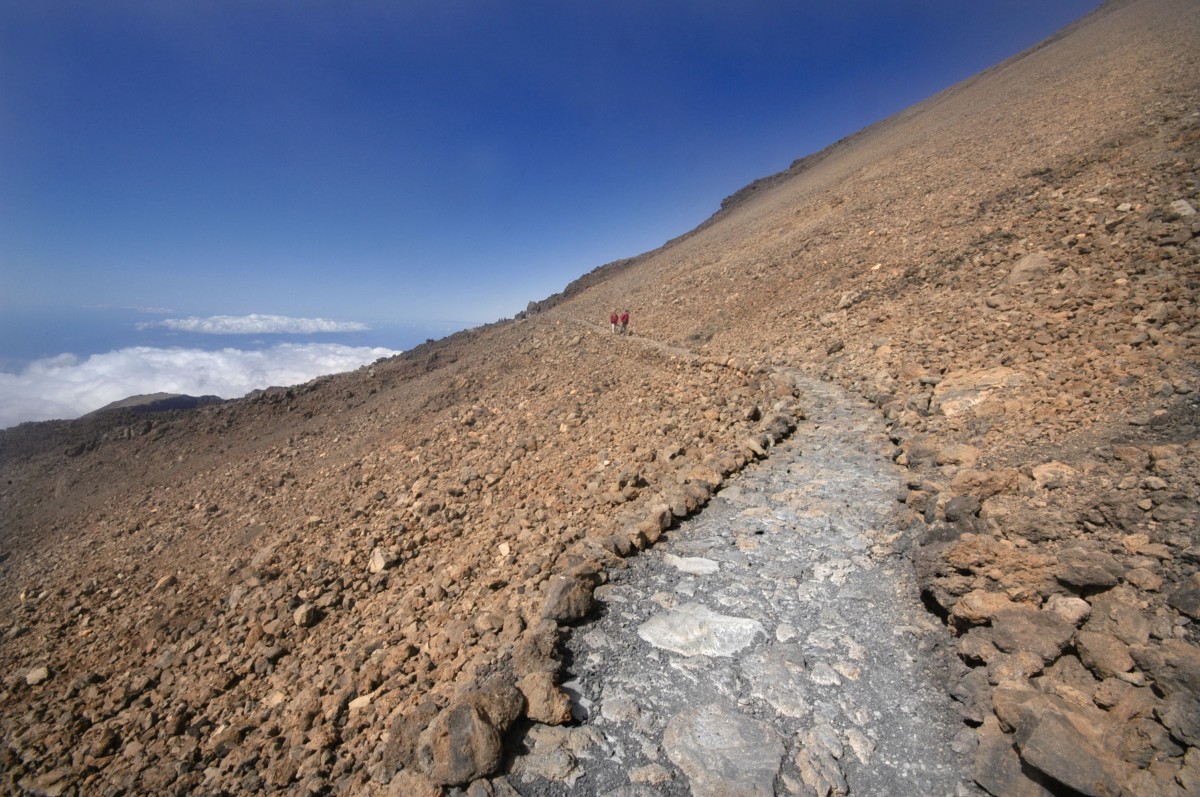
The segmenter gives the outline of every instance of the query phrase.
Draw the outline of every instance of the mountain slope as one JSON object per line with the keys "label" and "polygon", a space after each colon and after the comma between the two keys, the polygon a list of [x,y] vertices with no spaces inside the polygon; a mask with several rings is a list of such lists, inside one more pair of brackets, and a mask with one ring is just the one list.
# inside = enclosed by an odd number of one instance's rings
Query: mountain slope
{"label": "mountain slope", "polygon": [[[1112,2],[1058,37],[738,193],[707,223],[656,251],[600,270],[514,321],[472,330],[348,374],[225,404],[147,416],[118,411],[70,423],[29,424],[0,433],[2,544],[4,779],[9,792],[141,793],[406,790],[466,781],[498,765],[497,733],[519,719],[564,720],[555,648],[560,626],[629,550],[650,543],[671,519],[696,511],[727,476],[764,455],[804,405],[774,368],[792,367],[870,396],[889,423],[907,478],[908,533],[929,607],[946,619],[963,663],[955,693],[978,751],[977,781],[995,794],[1024,793],[1037,780],[1086,792],[1186,793],[1197,781],[1195,709],[1200,657],[1189,618],[1197,616],[1197,285],[1197,179],[1200,144],[1200,8],[1183,0]],[[1068,738],[1102,785],[1078,784],[1046,738]],[[605,324],[613,307],[631,308],[633,332],[661,348],[611,335]],[[1053,650],[1042,643],[1064,624],[1069,632]]]}

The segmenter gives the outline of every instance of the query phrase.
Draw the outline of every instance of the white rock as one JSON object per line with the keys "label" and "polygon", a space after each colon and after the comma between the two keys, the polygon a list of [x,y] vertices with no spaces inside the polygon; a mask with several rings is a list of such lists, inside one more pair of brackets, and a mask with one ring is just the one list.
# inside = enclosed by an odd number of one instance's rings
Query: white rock
{"label": "white rock", "polygon": [[730,656],[747,647],[760,637],[766,637],[765,629],[757,620],[721,615],[700,604],[687,603],[665,613],[653,617],[638,628],[638,636],[655,646],[687,656],[703,655],[716,656]]}
{"label": "white rock", "polygon": [[681,557],[670,554],[665,554],[664,559],[665,563],[684,573],[695,575],[708,575],[719,572],[720,567],[719,563],[713,560],[701,557]]}

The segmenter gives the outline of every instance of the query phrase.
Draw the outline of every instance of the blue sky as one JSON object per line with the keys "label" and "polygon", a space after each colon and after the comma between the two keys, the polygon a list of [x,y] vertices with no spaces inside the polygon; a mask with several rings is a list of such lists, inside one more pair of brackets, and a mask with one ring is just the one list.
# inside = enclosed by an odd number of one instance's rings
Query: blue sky
{"label": "blue sky", "polygon": [[[705,220],[736,189],[1029,47],[1100,4],[1095,0],[839,0],[619,0],[364,2],[185,0],[8,0],[0,5],[0,313],[17,320],[65,317],[84,308],[145,308],[143,315],[168,319],[277,316],[373,325],[492,321],[513,314],[599,264],[654,248]],[[0,370],[21,359],[0,339]]]}
{"label": "blue sky", "polygon": [[652,2],[260,2],[58,2],[7,0],[0,12],[0,307],[101,304],[161,307],[183,315],[270,313],[364,320],[462,319],[487,322],[513,313],[598,264],[652,248],[704,220],[734,190],[1025,48],[1097,5],[1093,0],[955,0],[802,2],[671,0]]}

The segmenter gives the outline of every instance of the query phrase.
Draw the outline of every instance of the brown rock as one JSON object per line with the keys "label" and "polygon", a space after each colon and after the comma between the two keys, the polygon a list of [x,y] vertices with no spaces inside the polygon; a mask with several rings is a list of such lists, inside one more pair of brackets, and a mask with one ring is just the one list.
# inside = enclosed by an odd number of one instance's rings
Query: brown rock
{"label": "brown rock", "polygon": [[1034,676],[1042,672],[1044,667],[1044,662],[1039,654],[1029,651],[1021,650],[1011,654],[1000,653],[991,657],[988,662],[986,668],[989,682],[994,685],[1013,683],[1024,683]]}
{"label": "brown rock", "polygon": [[1041,488],[1050,490],[1063,488],[1073,484],[1079,475],[1078,471],[1064,463],[1055,461],[1034,466],[1031,471],[1034,480]]}
{"label": "brown rock", "polygon": [[501,744],[500,735],[487,716],[470,703],[460,703],[444,709],[420,736],[416,753],[422,769],[435,784],[444,785],[464,784],[495,771],[501,760]]}
{"label": "brown rock", "polygon": [[1082,663],[1100,678],[1105,678],[1129,671],[1134,665],[1134,660],[1130,655],[1128,646],[1112,634],[1083,630],[1077,634],[1076,646]]}
{"label": "brown rock", "polygon": [[1200,571],[1191,575],[1179,589],[1172,593],[1168,599],[1169,605],[1186,615],[1194,619],[1200,619]]}
{"label": "brown rock", "polygon": [[503,735],[510,727],[525,711],[525,698],[510,675],[494,675],[460,695],[460,701],[473,704],[488,717],[494,727]]}
{"label": "brown rock", "polygon": [[1072,546],[1059,551],[1056,575],[1061,582],[1078,589],[1113,586],[1117,584],[1120,575],[1124,572],[1124,568],[1111,554],[1084,546]]}
{"label": "brown rock", "polygon": [[515,673],[520,676],[533,672],[543,671],[557,673],[559,666],[557,650],[559,638],[558,625],[552,620],[543,620],[538,625],[528,627],[514,646],[511,661]]}
{"label": "brown rock", "polygon": [[1040,774],[1032,770],[1027,771],[1023,768],[1012,737],[997,730],[992,730],[981,735],[975,758],[974,778],[977,783],[995,797],[1055,797],[1053,793],[1039,782]]}
{"label": "brown rock", "polygon": [[1093,599],[1091,615],[1084,626],[1084,630],[1109,633],[1131,646],[1144,645],[1149,641],[1151,625],[1143,610],[1143,603],[1134,591],[1124,586],[1118,586],[1100,594]]}
{"label": "brown rock", "polygon": [[1200,695],[1200,649],[1180,640],[1168,640],[1159,645],[1137,646],[1131,648],[1130,652],[1135,662],[1153,678],[1158,686],[1166,693],[1182,692]]}
{"label": "brown rock", "polygon": [[1075,633],[1075,626],[1052,612],[1035,610],[1027,607],[1019,607],[998,612],[993,623],[993,637],[996,647],[1005,653],[1015,653],[1019,651],[1028,651],[1036,654],[1048,664],[1058,657]]}
{"label": "brown rock", "polygon": [[969,469],[964,469],[955,475],[951,482],[951,490],[958,495],[970,495],[982,500],[1016,489],[1019,477],[1017,471],[1010,469],[993,471]]}
{"label": "brown rock", "polygon": [[1116,762],[1100,750],[1071,723],[1063,714],[1048,707],[1039,705],[1022,707],[1015,739],[1021,759],[1027,764],[1055,781],[1089,797],[1116,797],[1121,793]]}
{"label": "brown rock", "polygon": [[598,580],[591,576],[558,575],[551,578],[546,587],[542,613],[543,617],[563,623],[571,623],[582,619],[588,615],[595,606],[593,593]]}
{"label": "brown rock", "polygon": [[552,674],[548,672],[535,672],[527,675],[517,682],[517,687],[524,697],[526,705],[525,714],[531,720],[551,725],[559,725],[569,722],[572,717],[570,697],[558,687]]}
{"label": "brown rock", "polygon": [[980,450],[974,446],[963,444],[951,444],[937,451],[934,461],[939,465],[959,465],[969,468],[974,467],[980,455]]}
{"label": "brown rock", "polygon": [[959,627],[989,623],[1000,612],[1018,606],[1004,594],[978,589],[966,594],[956,603],[951,613],[951,617]]}

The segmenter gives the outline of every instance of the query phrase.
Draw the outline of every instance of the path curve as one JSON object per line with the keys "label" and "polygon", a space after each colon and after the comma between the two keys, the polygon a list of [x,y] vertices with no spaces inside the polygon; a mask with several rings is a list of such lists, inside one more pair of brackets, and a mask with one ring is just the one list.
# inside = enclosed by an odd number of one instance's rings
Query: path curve
{"label": "path curve", "polygon": [[575,697],[578,728],[531,728],[506,780],[522,796],[603,795],[614,797],[661,795],[981,795],[969,778],[969,760],[955,751],[954,738],[965,729],[946,692],[947,676],[941,646],[947,633],[921,606],[910,560],[906,557],[896,495],[904,476],[892,460],[883,422],[872,406],[834,385],[790,374],[798,386],[808,418],[763,461],[732,477],[706,508],[613,574],[596,592],[604,607],[597,620],[573,629],[568,641],[566,688]]}

